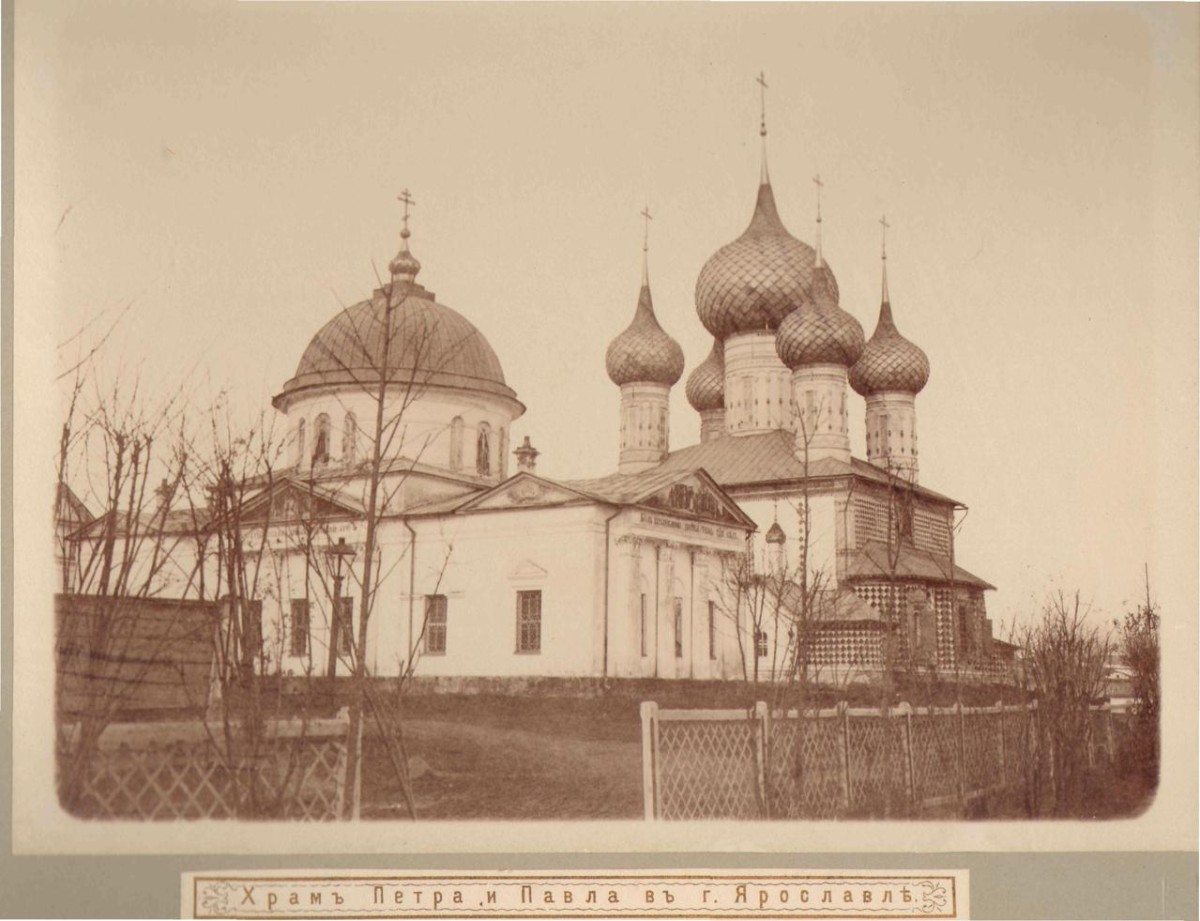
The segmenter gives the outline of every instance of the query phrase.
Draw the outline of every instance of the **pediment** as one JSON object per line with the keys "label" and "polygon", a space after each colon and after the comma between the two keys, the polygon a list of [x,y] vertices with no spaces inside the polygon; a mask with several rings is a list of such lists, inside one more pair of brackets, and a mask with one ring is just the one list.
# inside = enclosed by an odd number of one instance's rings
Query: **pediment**
{"label": "pediment", "polygon": [[510,509],[516,507],[547,506],[579,501],[585,497],[577,492],[534,476],[521,474],[501,484],[478,499],[465,505],[463,509],[478,510],[487,510]]}
{"label": "pediment", "polygon": [[638,500],[637,504],[710,522],[737,525],[745,525],[750,521],[737,504],[717,486],[709,476],[701,471],[681,478],[670,485],[662,488]]}
{"label": "pediment", "polygon": [[361,510],[353,502],[330,491],[307,486],[288,479],[276,483],[249,501],[244,508],[240,517],[243,524],[249,525],[312,519],[341,518],[361,514]]}
{"label": "pediment", "polygon": [[508,575],[509,579],[513,581],[538,581],[546,578],[548,574],[547,570],[529,559],[525,559],[514,568]]}

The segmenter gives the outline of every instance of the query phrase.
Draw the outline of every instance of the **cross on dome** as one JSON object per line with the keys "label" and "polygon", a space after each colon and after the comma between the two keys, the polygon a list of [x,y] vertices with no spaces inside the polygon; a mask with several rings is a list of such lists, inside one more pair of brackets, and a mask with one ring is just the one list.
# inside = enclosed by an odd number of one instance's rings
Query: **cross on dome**
{"label": "cross on dome", "polygon": [[411,284],[415,282],[416,275],[420,270],[421,264],[409,251],[408,239],[411,235],[409,227],[409,209],[416,204],[407,187],[397,196],[397,200],[403,204],[402,229],[400,233],[401,241],[400,250],[389,264],[393,280]]}
{"label": "cross on dome", "polygon": [[644,235],[643,248],[642,271],[642,283],[643,287],[648,286],[648,243],[649,223],[653,218],[647,204],[640,213],[644,220]]}
{"label": "cross on dome", "polygon": [[821,204],[821,194],[824,185],[819,172],[811,179],[817,188],[817,194],[816,237],[815,242],[816,264],[819,268],[823,263],[823,258],[821,232],[822,217]]}
{"label": "cross on dome", "polygon": [[887,237],[887,232],[891,225],[887,221],[886,216],[881,216],[880,223],[882,230],[882,246],[881,250],[882,270],[882,299],[884,303],[888,303],[890,299],[888,291],[886,243]]}
{"label": "cross on dome", "polygon": [[409,212],[410,206],[415,206],[416,203],[408,189],[404,189],[397,198],[404,206],[403,217],[403,227],[401,232],[401,236],[407,239],[410,235],[409,226]]}

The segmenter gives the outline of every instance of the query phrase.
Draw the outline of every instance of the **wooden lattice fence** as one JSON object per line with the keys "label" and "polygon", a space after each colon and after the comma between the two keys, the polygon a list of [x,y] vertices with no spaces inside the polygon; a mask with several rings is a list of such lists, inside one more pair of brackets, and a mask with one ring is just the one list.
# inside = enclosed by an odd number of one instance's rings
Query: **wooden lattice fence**
{"label": "wooden lattice fence", "polygon": [[341,818],[346,791],[346,752],[348,721],[345,710],[335,719],[266,721],[257,733],[242,723],[228,725],[215,721],[124,723],[107,726],[79,775],[77,789],[63,789],[64,766],[75,754],[79,726],[66,726],[59,737],[60,795],[67,810],[82,818],[163,820],[182,819],[261,818],[328,820]]}
{"label": "wooden lattice fence", "polygon": [[[1042,782],[1037,750],[1039,742],[1036,706],[914,708],[904,703],[884,713],[878,709],[841,706],[801,714],[795,711],[770,713],[763,702],[748,710],[665,710],[648,701],[642,704],[644,802],[646,819],[769,818],[833,818],[843,816],[903,814],[955,803],[962,805],[977,797]],[[1088,744],[1089,764],[1114,759],[1119,739],[1119,721],[1107,706],[1093,709]]]}

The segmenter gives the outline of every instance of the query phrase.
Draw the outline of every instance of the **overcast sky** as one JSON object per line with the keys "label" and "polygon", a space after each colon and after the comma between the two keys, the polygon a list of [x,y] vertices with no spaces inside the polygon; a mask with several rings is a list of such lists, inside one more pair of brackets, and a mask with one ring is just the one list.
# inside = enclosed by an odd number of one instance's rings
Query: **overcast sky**
{"label": "overcast sky", "polygon": [[[782,218],[796,237],[813,240],[816,171],[824,177],[825,253],[840,283],[843,305],[872,333],[879,305],[879,215],[889,217],[889,281],[898,328],[929,353],[933,374],[917,402],[922,482],[971,507],[959,537],[959,562],[1001,588],[989,601],[993,618],[1010,622],[1051,588],[1080,589],[1109,617],[1139,595],[1144,560],[1172,616],[1196,617],[1197,6],[1053,6],[469,6],[128,3],[22,4],[17,12],[17,313],[19,381],[42,394],[57,364],[51,345],[100,312],[135,299],[103,361],[138,365],[147,381],[170,387],[190,368],[196,392],[225,387],[244,408],[263,407],[291,374],[310,336],[343,305],[365,297],[398,244],[400,189],[413,191],[412,250],[425,266],[419,280],[484,332],[528,411],[513,429],[541,449],[539,471],[564,479],[612,472],[617,462],[618,392],[604,374],[605,345],[630,321],[637,298],[643,205],[652,209],[650,275],[659,321],[683,346],[691,372],[711,344],[694,311],[694,283],[704,260],[746,227],[759,174],[757,73],[766,71],[771,174]],[[56,416],[24,417],[17,398],[30,472],[52,455]],[[672,445],[694,443],[700,428],[679,384],[672,396]],[[851,443],[864,456],[862,401],[854,396]]]}

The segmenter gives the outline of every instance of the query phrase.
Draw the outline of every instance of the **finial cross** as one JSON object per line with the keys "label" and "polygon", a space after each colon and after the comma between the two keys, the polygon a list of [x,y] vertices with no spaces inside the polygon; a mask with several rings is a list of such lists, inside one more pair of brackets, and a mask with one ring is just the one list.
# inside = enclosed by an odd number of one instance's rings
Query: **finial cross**
{"label": "finial cross", "polygon": [[765,136],[767,132],[765,118],[765,92],[768,87],[765,77],[765,73],[761,71],[755,81],[760,85],[760,103],[761,107],[760,124],[760,135]]}
{"label": "finial cross", "polygon": [[818,171],[818,173],[811,179],[817,188],[817,217],[818,223],[821,219],[821,195],[824,184]]}
{"label": "finial cross", "polygon": [[404,189],[396,198],[404,205],[403,218],[403,229],[408,232],[409,214],[410,206],[415,206],[416,202],[412,197],[408,189]]}
{"label": "finial cross", "polygon": [[649,222],[653,219],[647,204],[639,214],[644,218],[644,251],[648,251],[648,240]]}
{"label": "finial cross", "polygon": [[879,222],[882,228],[882,257],[886,260],[886,244],[887,230],[892,226],[888,223],[886,216],[882,216]]}

